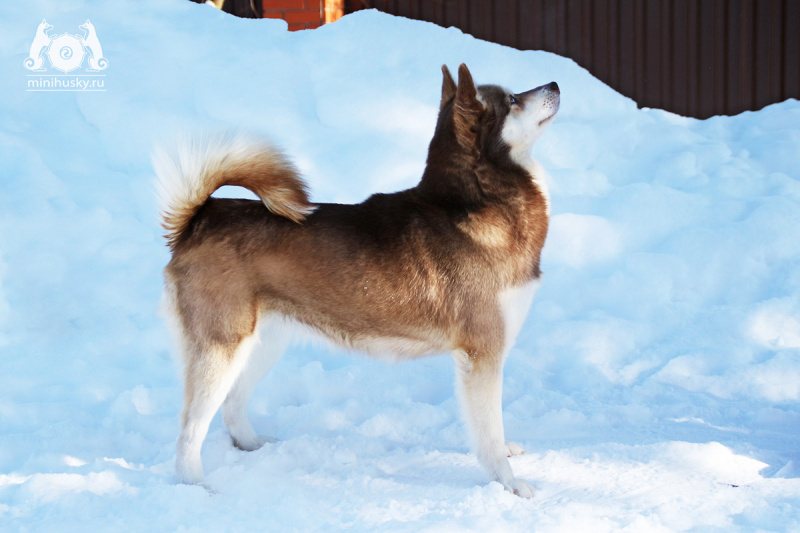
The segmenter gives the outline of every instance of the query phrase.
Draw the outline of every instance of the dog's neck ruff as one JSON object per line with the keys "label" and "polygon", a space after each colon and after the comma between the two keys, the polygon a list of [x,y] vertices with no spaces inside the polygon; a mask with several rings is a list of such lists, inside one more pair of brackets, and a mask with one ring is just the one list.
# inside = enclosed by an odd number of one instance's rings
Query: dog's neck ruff
{"label": "dog's neck ruff", "polygon": [[532,157],[528,151],[524,150],[519,150],[516,154],[513,150],[511,154],[512,159],[524,169],[530,176],[532,181],[544,198],[546,213],[549,218],[550,215],[550,197],[547,182],[547,177],[546,172],[540,163]]}

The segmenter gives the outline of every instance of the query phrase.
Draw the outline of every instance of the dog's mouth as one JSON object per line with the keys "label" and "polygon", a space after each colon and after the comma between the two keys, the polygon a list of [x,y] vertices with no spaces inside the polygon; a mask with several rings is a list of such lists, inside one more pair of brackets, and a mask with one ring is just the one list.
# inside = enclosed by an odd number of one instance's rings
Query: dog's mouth
{"label": "dog's mouth", "polygon": [[538,125],[539,127],[543,126],[553,120],[557,112],[553,112],[552,114],[545,118],[540,121],[539,121]]}
{"label": "dog's mouth", "polygon": [[559,110],[560,106],[560,99],[557,87],[556,91],[548,97],[546,101],[542,106],[546,109],[550,109],[553,111],[543,119],[539,121],[538,125],[541,127],[550,122],[555,116]]}
{"label": "dog's mouth", "polygon": [[552,113],[545,118],[539,121],[538,126],[540,127],[545,125],[552,121],[556,115],[558,111],[558,104],[556,104],[556,106]]}
{"label": "dog's mouth", "polygon": [[546,117],[538,121],[538,127],[544,126],[551,122],[557,113],[560,107],[560,89],[556,82],[552,82],[549,84],[528,92],[530,93],[542,97],[544,101],[540,105],[540,112],[549,112]]}

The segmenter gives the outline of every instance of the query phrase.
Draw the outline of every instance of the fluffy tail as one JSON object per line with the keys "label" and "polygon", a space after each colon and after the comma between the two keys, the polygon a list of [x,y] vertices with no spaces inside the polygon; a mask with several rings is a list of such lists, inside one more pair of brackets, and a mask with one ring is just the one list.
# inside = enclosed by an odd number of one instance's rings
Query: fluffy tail
{"label": "fluffy tail", "polygon": [[216,189],[226,185],[240,186],[253,191],[270,211],[299,223],[315,209],[308,199],[306,185],[295,168],[278,149],[264,141],[241,135],[222,136],[179,140],[174,151],[170,152],[158,147],[153,156],[153,165],[156,172],[162,226],[166,231],[165,237],[170,249],[174,249],[189,225],[190,220]]}

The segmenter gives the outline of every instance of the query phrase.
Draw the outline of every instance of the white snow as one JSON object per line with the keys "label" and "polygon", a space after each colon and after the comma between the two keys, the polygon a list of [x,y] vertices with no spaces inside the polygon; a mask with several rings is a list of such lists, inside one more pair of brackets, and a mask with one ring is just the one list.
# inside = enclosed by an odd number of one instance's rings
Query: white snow
{"label": "white snow", "polygon": [[[757,112],[698,121],[655,110],[641,110],[568,59],[541,52],[522,52],[477,40],[458,31],[365,11],[314,31],[289,33],[281,20],[239,20],[185,0],[37,1],[0,3],[0,441],[0,530],[5,531],[644,531],[800,531],[800,102],[788,101]],[[167,252],[160,235],[150,157],[154,145],[186,131],[243,129],[277,141],[307,175],[315,201],[355,202],[372,193],[412,187],[421,174],[437,113],[442,62],[455,68],[466,61],[478,83],[498,83],[519,92],[556,80],[562,89],[561,113],[533,150],[548,173],[554,219],[543,257],[544,281],[506,366],[504,406],[507,437],[523,444],[529,453],[511,460],[515,473],[536,485],[537,497],[525,502],[489,482],[470,452],[454,396],[452,361],[446,356],[395,365],[306,345],[292,348],[257,390],[250,410],[255,429],[279,440],[249,454],[233,448],[218,415],[202,452],[212,490],[176,484],[173,460],[182,392],[166,328],[157,311]],[[50,35],[73,34],[90,18],[109,63],[102,92],[28,92],[24,62],[41,19],[54,26]]]}

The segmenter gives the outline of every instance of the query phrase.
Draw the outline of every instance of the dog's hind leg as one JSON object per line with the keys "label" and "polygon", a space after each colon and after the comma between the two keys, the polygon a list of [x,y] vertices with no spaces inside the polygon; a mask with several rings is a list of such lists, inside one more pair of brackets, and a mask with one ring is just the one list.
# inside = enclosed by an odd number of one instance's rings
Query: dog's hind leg
{"label": "dog's hind leg", "polygon": [[531,498],[534,492],[533,487],[525,481],[515,478],[508,460],[509,448],[505,442],[502,415],[502,357],[480,357],[469,351],[459,350],[453,354],[456,361],[456,388],[477,457],[493,479],[501,483],[506,490],[525,498]]}
{"label": "dog's hind leg", "polygon": [[216,346],[188,353],[185,371],[185,395],[181,429],[177,444],[176,472],[181,482],[194,484],[202,482],[203,476],[201,457],[201,449],[212,419],[237,379],[242,369],[246,364],[256,339],[253,334],[228,347]]}
{"label": "dog's hind leg", "polygon": [[288,345],[288,338],[285,331],[285,325],[278,319],[272,319],[258,329],[262,340],[254,348],[253,353],[228,394],[223,404],[223,419],[235,446],[246,451],[252,451],[260,448],[263,444],[275,440],[257,436],[248,419],[247,410],[251,396],[256,386],[278,360]]}

